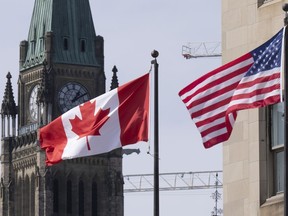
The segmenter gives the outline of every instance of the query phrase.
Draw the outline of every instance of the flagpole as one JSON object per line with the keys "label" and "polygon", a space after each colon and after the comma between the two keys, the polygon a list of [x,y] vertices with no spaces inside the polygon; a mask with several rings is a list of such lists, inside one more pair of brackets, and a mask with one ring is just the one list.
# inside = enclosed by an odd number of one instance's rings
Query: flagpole
{"label": "flagpole", "polygon": [[158,107],[158,68],[159,66],[157,62],[157,58],[159,54],[157,50],[153,50],[151,54],[151,56],[155,59],[150,63],[154,64],[154,216],[159,216],[159,126]]}
{"label": "flagpole", "polygon": [[[287,184],[288,178],[288,161],[287,163],[288,157],[288,151],[287,149],[288,145],[287,140],[288,142],[288,112],[287,108],[288,86],[288,76],[287,71],[288,63],[287,52],[288,46],[287,39],[288,37],[287,32],[285,29],[284,42],[284,114],[285,118],[284,123],[285,121],[284,130],[284,216],[288,216],[288,211],[287,209],[288,205],[288,201],[287,197],[288,193],[288,188]],[[288,24],[288,4],[284,4],[283,6],[283,10],[285,11],[284,25],[287,26]]]}

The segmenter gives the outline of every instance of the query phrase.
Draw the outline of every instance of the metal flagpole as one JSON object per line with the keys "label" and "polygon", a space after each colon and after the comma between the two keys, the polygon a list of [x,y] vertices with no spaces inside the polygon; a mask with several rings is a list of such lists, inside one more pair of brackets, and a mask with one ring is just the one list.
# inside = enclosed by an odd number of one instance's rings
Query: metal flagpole
{"label": "metal flagpole", "polygon": [[151,56],[155,59],[150,63],[154,64],[154,216],[159,216],[159,127],[158,106],[158,65],[156,57],[157,58],[159,54],[157,50],[153,50],[151,54]]}
{"label": "metal flagpole", "polygon": [[[288,64],[287,59],[288,61],[287,55],[287,51],[288,47],[287,40],[288,34],[287,36],[287,32],[285,29],[284,42],[284,91],[284,113],[285,117],[284,132],[284,216],[288,216],[288,209],[287,211],[288,203],[287,196],[288,192],[288,188],[287,184],[288,178],[288,161],[287,163],[288,157],[288,151],[287,149],[288,145],[287,140],[288,142],[288,112],[287,107],[288,87],[288,77],[287,70]],[[283,10],[285,11],[284,25],[287,26],[288,22],[288,13],[287,15],[288,9],[288,4],[284,4],[283,6]]]}

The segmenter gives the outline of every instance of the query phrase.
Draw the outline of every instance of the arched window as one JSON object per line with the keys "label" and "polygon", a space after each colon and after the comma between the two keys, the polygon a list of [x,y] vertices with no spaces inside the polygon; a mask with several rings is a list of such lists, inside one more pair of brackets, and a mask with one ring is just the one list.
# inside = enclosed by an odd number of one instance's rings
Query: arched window
{"label": "arched window", "polygon": [[35,53],[36,48],[37,34],[37,30],[35,26],[33,33],[33,39],[31,41],[31,54],[34,55]]}
{"label": "arched window", "polygon": [[67,214],[71,214],[72,212],[72,184],[71,180],[68,180],[67,183],[66,187],[67,191],[66,198],[67,202],[66,211]]}
{"label": "arched window", "polygon": [[15,206],[15,215],[21,215],[22,209],[22,198],[23,194],[22,187],[23,189],[22,184],[22,179],[21,177],[17,179],[16,180],[16,188],[15,192],[16,196],[15,201],[16,201]]}
{"label": "arched window", "polygon": [[44,51],[45,47],[45,37],[46,27],[45,23],[43,23],[42,36],[40,38],[40,50],[41,52]]}
{"label": "arched window", "polygon": [[84,216],[84,185],[82,180],[80,180],[79,185],[79,189],[78,187],[79,193],[79,197],[78,195],[79,199],[79,216]]}
{"label": "arched window", "polygon": [[30,207],[30,181],[28,175],[26,175],[24,183],[24,187],[23,189],[24,193],[23,202],[24,206],[23,204],[23,209],[24,215],[30,215],[29,211]]}
{"label": "arched window", "polygon": [[57,179],[56,178],[53,182],[53,211],[54,213],[58,213],[59,211],[59,183]]}
{"label": "arched window", "polygon": [[97,188],[97,184],[98,183],[94,182],[92,184],[92,216],[97,216],[98,214],[97,215],[98,203],[97,205],[98,198],[97,200],[98,196],[97,192],[98,192]]}
{"label": "arched window", "polygon": [[31,188],[30,186],[31,191],[30,189],[31,193],[30,191],[31,196],[30,209],[31,209],[30,212],[31,210],[31,215],[35,215],[35,177],[34,172],[31,177]]}

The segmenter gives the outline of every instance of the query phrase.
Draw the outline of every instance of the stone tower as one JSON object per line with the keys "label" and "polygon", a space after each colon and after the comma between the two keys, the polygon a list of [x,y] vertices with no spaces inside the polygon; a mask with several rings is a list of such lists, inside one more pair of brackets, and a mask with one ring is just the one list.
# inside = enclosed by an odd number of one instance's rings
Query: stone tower
{"label": "stone tower", "polygon": [[[20,43],[20,52],[18,88],[18,107],[14,100],[10,73],[7,74],[7,82],[1,109],[2,125],[1,152],[0,215],[12,216],[66,216],[123,216],[123,189],[122,166],[122,153],[121,149],[102,155],[68,160],[47,168],[45,164],[45,152],[40,149],[37,134],[38,129],[73,107],[80,104],[105,92],[104,53],[104,39],[100,36],[96,36],[90,8],[89,0],[35,0],[34,8],[29,30],[28,39]],[[116,88],[118,84],[114,76],[111,87]]]}

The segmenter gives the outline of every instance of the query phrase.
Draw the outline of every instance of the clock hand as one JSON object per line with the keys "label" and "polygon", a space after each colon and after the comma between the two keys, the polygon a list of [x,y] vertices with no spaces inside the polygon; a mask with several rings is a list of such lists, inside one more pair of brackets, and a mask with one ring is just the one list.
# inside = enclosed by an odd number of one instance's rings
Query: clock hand
{"label": "clock hand", "polygon": [[[88,94],[87,93],[87,92],[81,95],[80,96],[80,92],[79,91],[73,99],[72,98],[72,103],[73,103],[82,97]],[[78,93],[79,93],[79,94],[78,95]]]}
{"label": "clock hand", "polygon": [[78,99],[75,99],[80,95],[80,91],[78,91],[75,95],[72,100],[72,102],[74,102]]}

